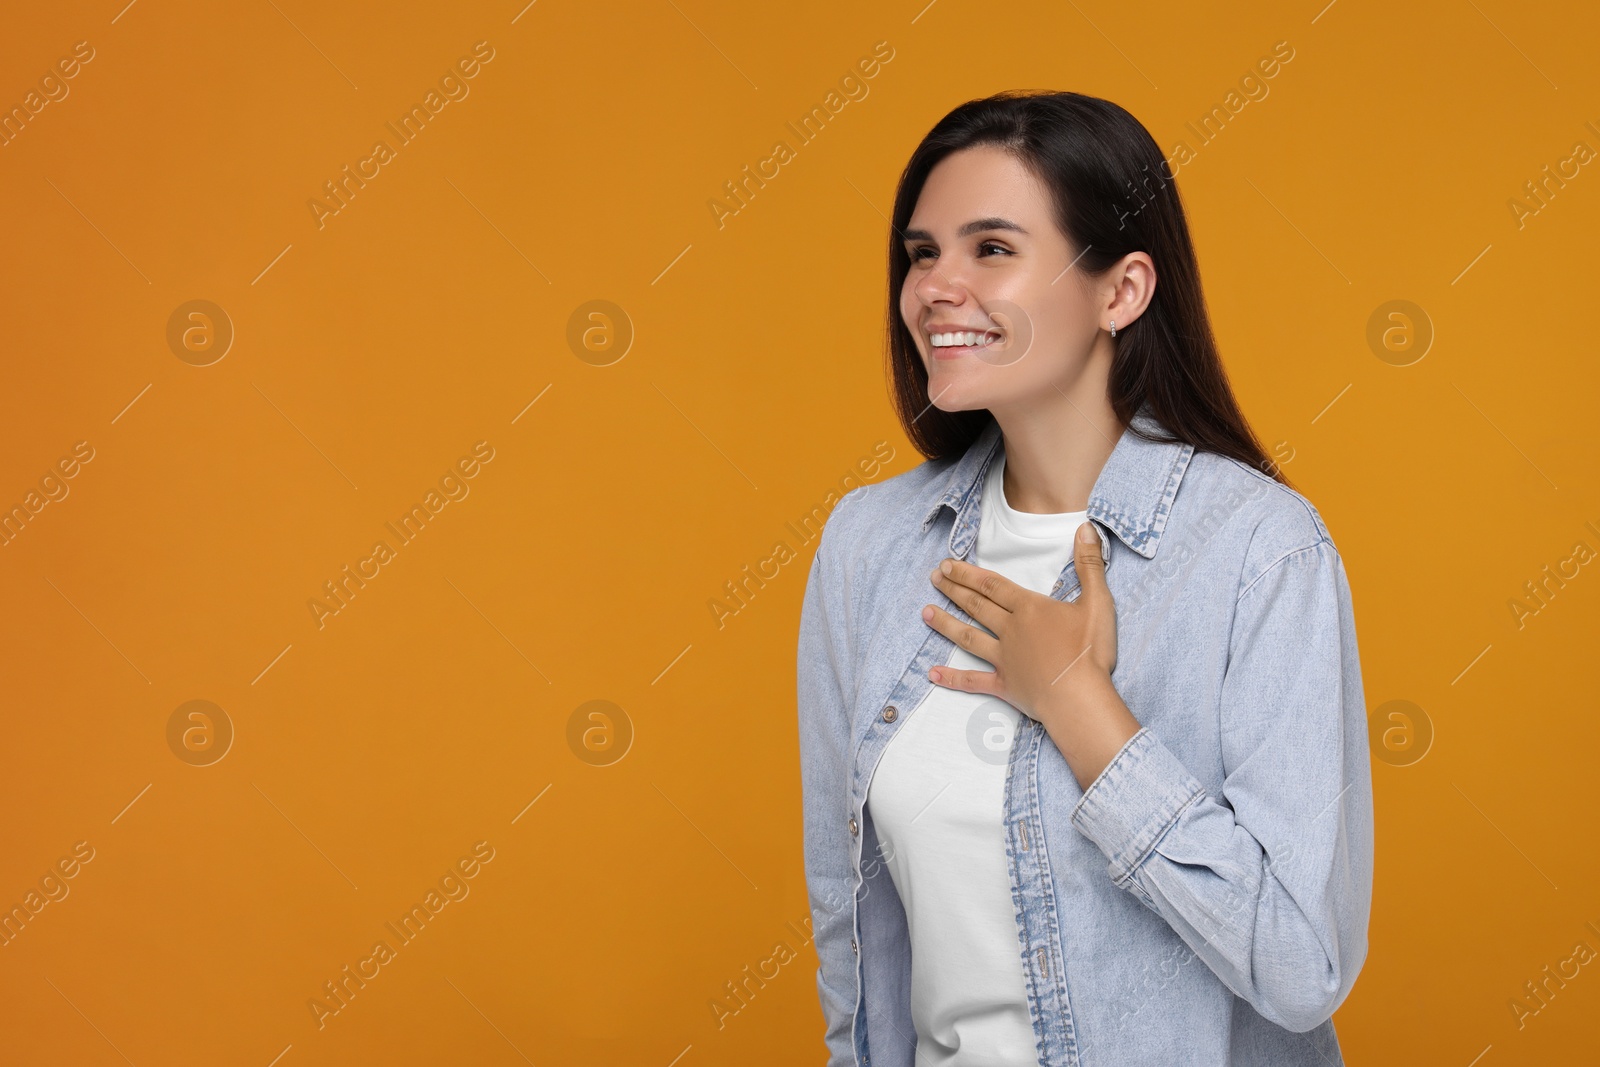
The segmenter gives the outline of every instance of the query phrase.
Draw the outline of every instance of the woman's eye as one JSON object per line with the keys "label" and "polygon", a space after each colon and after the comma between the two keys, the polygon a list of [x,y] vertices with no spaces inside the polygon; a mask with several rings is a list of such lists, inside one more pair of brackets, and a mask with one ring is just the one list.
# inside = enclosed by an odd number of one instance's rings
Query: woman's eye
{"label": "woman's eye", "polygon": [[[914,263],[927,258],[937,258],[937,250],[927,246],[920,246],[909,251],[910,260]],[[989,240],[978,245],[978,252],[979,258],[984,258],[986,251],[992,249],[1010,255],[1011,251],[996,243]]]}

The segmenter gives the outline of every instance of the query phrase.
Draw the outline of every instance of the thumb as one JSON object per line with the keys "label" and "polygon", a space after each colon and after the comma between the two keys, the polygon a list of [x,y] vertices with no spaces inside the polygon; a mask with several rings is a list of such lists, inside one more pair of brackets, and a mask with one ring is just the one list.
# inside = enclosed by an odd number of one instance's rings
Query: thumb
{"label": "thumb", "polygon": [[1105,572],[1105,561],[1102,555],[1101,538],[1092,521],[1085,521],[1078,529],[1075,539],[1075,557],[1076,569],[1084,594],[1099,595],[1107,591]]}

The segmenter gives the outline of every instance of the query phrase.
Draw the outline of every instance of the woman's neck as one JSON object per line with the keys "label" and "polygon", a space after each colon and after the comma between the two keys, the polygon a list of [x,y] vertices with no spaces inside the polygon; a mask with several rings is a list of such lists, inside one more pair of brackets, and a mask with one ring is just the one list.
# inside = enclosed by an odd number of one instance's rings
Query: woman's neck
{"label": "woman's neck", "polygon": [[1057,392],[1055,401],[1023,414],[997,413],[1004,441],[1004,493],[1009,505],[1019,513],[1056,514],[1086,510],[1093,487],[1124,429],[1103,393],[1095,400],[1076,400]]}

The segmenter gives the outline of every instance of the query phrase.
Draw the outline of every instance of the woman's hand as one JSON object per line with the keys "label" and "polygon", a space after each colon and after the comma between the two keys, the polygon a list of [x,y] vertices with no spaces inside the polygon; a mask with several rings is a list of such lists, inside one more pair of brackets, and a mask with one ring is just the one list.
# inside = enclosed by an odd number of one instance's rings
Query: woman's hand
{"label": "woman's hand", "polygon": [[995,666],[993,671],[961,670],[939,665],[929,673],[934,682],[948,688],[994,696],[1039,720],[1044,709],[1059,706],[1078,678],[1097,673],[1108,678],[1116,663],[1115,605],[1106,581],[1099,537],[1090,521],[1078,528],[1074,542],[1075,562],[1082,590],[1075,602],[1060,601],[1018,585],[997,572],[948,558],[931,575],[934,584],[957,605],[996,636],[991,635],[930,604],[923,609],[924,620],[963,649]]}
{"label": "woman's hand", "polygon": [[935,585],[993,636],[930,604],[923,609],[923,620],[963,649],[995,666],[993,671],[961,670],[939,665],[930,670],[930,680],[946,688],[998,697],[1046,726],[1085,789],[1139,726],[1109,681],[1117,659],[1115,605],[1106,578],[1099,537],[1091,522],[1083,523],[1074,540],[1075,566],[1083,590],[1074,602],[1059,601],[1020,586],[996,572],[957,560],[946,560],[930,575]]}

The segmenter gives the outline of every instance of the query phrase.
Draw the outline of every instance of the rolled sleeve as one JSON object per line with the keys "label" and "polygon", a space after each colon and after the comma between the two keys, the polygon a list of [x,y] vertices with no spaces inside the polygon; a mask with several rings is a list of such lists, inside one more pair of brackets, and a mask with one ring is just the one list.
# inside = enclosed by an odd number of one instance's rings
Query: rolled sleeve
{"label": "rolled sleeve", "polygon": [[1148,728],[1142,728],[1131,737],[1096,778],[1074,808],[1070,820],[1080,832],[1100,847],[1110,861],[1109,873],[1117,886],[1126,888],[1129,880],[1163,835],[1174,825],[1185,809],[1205,795],[1204,787]]}

